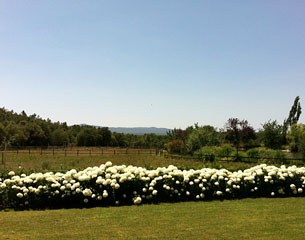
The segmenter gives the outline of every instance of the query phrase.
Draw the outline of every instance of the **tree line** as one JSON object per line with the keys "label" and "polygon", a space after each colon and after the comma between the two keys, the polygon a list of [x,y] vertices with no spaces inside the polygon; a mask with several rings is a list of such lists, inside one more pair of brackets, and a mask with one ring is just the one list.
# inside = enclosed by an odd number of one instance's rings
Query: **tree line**
{"label": "tree line", "polygon": [[226,152],[233,148],[237,151],[237,155],[240,150],[246,150],[261,147],[272,149],[280,149],[287,148],[292,152],[298,152],[305,156],[305,124],[298,123],[301,112],[300,98],[296,97],[287,118],[281,124],[274,120],[270,120],[262,124],[262,129],[256,130],[249,124],[247,120],[241,120],[237,118],[231,118],[224,124],[224,128],[218,129],[210,125],[200,126],[197,123],[184,129],[175,129],[171,130],[165,135],[148,134],[140,135],[111,132],[108,127],[98,127],[86,125],[76,125],[68,126],[67,123],[53,122],[49,119],[45,120],[34,114],[29,116],[23,111],[19,114],[0,107],[0,144],[2,148],[13,147],[40,146],[61,146],[65,147],[72,146],[99,146],[153,148],[164,149],[171,153],[188,154],[193,155],[201,151],[206,151],[207,147],[216,147],[223,146]]}
{"label": "tree line", "polygon": [[252,149],[248,154],[252,156],[254,152],[263,151],[267,153],[269,149],[280,150],[288,150],[295,153],[300,153],[303,158],[305,158],[305,124],[298,123],[301,111],[300,99],[298,95],[295,99],[288,116],[284,121],[282,125],[275,120],[270,120],[262,124],[262,128],[256,131],[248,122],[247,120],[241,120],[237,118],[230,118],[225,124],[223,129],[217,129],[211,125],[200,126],[196,124],[185,129],[186,130],[178,129],[171,130],[168,134],[168,140],[166,146],[169,152],[183,154],[209,154],[209,153],[217,150],[221,155],[227,155],[236,150],[237,157],[240,150],[246,151]]}
{"label": "tree line", "polygon": [[4,109],[6,108],[0,108],[0,145],[4,150],[8,147],[20,148],[30,146],[44,147],[49,146],[60,146],[64,147],[77,146],[100,146],[123,147],[156,148],[163,148],[165,142],[166,136],[161,136],[153,134],[136,135],[134,134],[126,134],[111,132],[108,127],[98,127],[86,125],[75,125],[69,126],[64,122],[53,122],[49,119],[45,120],[35,114],[27,115],[23,110],[20,114]]}

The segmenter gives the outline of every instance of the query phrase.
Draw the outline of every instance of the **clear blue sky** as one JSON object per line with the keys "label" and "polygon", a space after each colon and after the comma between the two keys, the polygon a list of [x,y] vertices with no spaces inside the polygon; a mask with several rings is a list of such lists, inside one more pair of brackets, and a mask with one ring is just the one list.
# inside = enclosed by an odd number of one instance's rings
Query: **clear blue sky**
{"label": "clear blue sky", "polygon": [[301,117],[301,123],[305,120],[305,1],[299,0],[212,1],[146,0],[97,1],[56,0],[42,1],[0,0],[0,106],[18,112],[24,110],[29,114],[35,113],[44,118],[49,118],[53,121],[66,121],[69,125],[83,123],[106,126],[130,127],[134,126],[184,128],[197,122],[201,125],[209,124],[218,127],[223,127],[228,118],[235,117],[248,120],[251,125],[257,128],[270,119],[282,122],[287,115],[295,97],[299,94],[304,112]]}

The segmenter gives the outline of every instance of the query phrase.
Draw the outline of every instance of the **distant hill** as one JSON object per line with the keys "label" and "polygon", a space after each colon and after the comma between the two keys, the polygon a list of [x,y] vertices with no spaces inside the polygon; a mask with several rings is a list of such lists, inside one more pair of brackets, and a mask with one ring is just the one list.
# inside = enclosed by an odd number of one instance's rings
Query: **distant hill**
{"label": "distant hill", "polygon": [[164,128],[148,127],[134,127],[130,128],[120,127],[109,127],[109,130],[112,132],[114,132],[128,134],[142,135],[147,134],[165,135],[167,134],[167,132],[171,129]]}

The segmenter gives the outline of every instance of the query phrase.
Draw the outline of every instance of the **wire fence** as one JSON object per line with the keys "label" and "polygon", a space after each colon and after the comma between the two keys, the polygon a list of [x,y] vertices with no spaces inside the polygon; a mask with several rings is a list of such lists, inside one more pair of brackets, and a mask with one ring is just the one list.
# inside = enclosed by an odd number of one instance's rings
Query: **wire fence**
{"label": "wire fence", "polygon": [[294,158],[282,157],[278,158],[274,157],[261,157],[247,156],[225,155],[219,156],[221,155],[204,155],[198,156],[182,155],[168,154],[163,155],[167,158],[176,159],[191,159],[204,161],[209,162],[215,162],[213,161],[222,162],[237,162],[250,163],[254,163],[261,164],[259,163],[279,164],[289,164],[304,165],[305,163],[305,159],[303,158]]}
{"label": "wire fence", "polygon": [[89,156],[110,155],[134,154],[143,155],[155,155],[160,153],[157,149],[150,149],[128,148],[110,148],[106,147],[102,148],[95,147],[89,148],[55,148],[57,147],[51,148],[34,148],[30,147],[25,149],[18,149],[0,150],[0,164],[4,164],[6,158],[13,156],[15,157],[22,156],[38,156],[36,155],[45,156],[72,156],[76,157],[81,156]]}
{"label": "wire fence", "polygon": [[274,157],[257,157],[251,156],[251,157],[242,155],[238,156],[234,155],[224,156],[218,156],[213,154],[209,155],[192,156],[190,155],[180,155],[170,154],[164,151],[158,149],[128,148],[102,147],[71,147],[67,148],[57,147],[49,147],[45,148],[33,147],[27,147],[27,148],[0,150],[0,164],[5,164],[5,161],[11,157],[18,158],[18,156],[50,156],[79,157],[106,155],[135,155],[133,154],[142,155],[156,155],[161,156],[166,158],[177,159],[183,159],[212,162],[216,161],[219,162],[232,162],[255,163],[288,164],[294,164],[298,165],[305,164],[305,158],[296,158],[282,157],[278,158]]}

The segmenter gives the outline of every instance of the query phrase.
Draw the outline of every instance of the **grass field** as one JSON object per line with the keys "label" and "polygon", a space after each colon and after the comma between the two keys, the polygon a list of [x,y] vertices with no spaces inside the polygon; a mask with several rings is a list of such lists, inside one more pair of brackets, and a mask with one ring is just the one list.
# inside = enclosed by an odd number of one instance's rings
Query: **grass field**
{"label": "grass field", "polygon": [[196,202],[190,202],[170,204],[150,205],[117,207],[82,209],[58,210],[7,212],[0,212],[0,239],[71,239],[184,239],[263,239],[267,240],[292,239],[304,239],[305,233],[305,198],[263,199],[248,199],[228,201]]}
{"label": "grass field", "polygon": [[117,154],[99,154],[73,155],[64,156],[63,154],[40,154],[39,152],[29,154],[21,153],[17,154],[15,153],[5,154],[4,157],[0,161],[0,170],[19,170],[19,166],[27,172],[32,171],[65,171],[73,168],[82,169],[91,166],[96,166],[111,160],[112,164],[120,165],[122,164],[139,166],[149,168],[154,168],[171,165],[174,165],[180,168],[188,169],[193,168],[211,167],[216,168],[226,168],[230,170],[243,169],[256,165],[255,163],[250,164],[248,163],[226,162],[220,162],[211,163],[193,159],[173,159],[154,154],[133,153],[123,154],[125,153]]}

